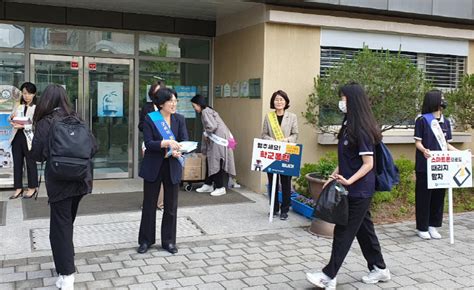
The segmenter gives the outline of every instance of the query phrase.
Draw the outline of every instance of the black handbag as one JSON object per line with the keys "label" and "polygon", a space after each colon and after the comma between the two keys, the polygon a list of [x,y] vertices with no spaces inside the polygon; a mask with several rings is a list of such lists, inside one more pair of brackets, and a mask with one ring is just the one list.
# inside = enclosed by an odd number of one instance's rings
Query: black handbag
{"label": "black handbag", "polygon": [[348,221],[348,191],[342,184],[335,180],[332,180],[322,191],[316,203],[314,212],[314,216],[323,220],[327,222],[339,225],[347,225]]}

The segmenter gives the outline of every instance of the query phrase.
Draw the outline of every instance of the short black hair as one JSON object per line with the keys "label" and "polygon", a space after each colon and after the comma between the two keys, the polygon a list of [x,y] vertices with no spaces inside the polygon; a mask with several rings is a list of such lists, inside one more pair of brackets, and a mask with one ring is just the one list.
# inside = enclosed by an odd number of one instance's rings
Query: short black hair
{"label": "short black hair", "polygon": [[171,99],[173,95],[177,98],[178,98],[178,96],[175,90],[168,88],[162,88],[160,87],[156,93],[154,98],[152,100],[155,105],[160,109],[161,109],[160,106]]}
{"label": "short black hair", "polygon": [[430,91],[426,93],[423,101],[422,108],[422,114],[426,114],[438,111],[441,105],[442,98],[443,94],[440,90],[430,90]]}
{"label": "short black hair", "polygon": [[275,91],[272,95],[270,102],[270,107],[271,109],[275,109],[274,103],[276,96],[280,95],[280,96],[284,98],[286,103],[284,108],[285,110],[289,108],[290,106],[290,101],[288,96],[287,93],[282,90]]}
{"label": "short black hair", "polygon": [[[27,92],[31,94],[35,94],[35,95],[32,100],[31,105],[36,104],[37,100],[36,94],[37,90],[36,86],[33,83],[29,82],[24,82],[20,87],[20,91],[23,91],[23,89],[26,89]],[[24,97],[21,97],[20,102],[20,104],[24,104],[26,103],[23,98]]]}
{"label": "short black hair", "polygon": [[203,109],[207,108],[207,105],[204,96],[197,94],[191,100],[191,102],[198,105]]}

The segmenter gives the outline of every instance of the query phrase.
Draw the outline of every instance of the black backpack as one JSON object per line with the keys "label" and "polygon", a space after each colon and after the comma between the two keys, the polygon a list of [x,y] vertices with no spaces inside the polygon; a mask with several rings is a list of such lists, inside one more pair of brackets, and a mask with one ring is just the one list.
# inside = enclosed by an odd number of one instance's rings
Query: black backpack
{"label": "black backpack", "polygon": [[87,125],[76,116],[67,116],[53,121],[49,133],[49,156],[48,160],[49,168],[49,174],[53,179],[67,181],[84,181],[88,174],[91,174],[92,167],[93,144],[92,135]]}
{"label": "black backpack", "polygon": [[390,151],[386,145],[382,142],[381,142],[375,146],[375,161],[376,191],[391,191],[394,186],[398,184],[400,180],[399,171],[394,162]]}

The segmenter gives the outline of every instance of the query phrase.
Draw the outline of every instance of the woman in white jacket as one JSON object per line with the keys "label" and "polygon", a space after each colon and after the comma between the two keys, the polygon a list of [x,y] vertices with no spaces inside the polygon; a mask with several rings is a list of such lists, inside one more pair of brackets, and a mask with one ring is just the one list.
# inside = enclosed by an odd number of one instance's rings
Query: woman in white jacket
{"label": "woman in white jacket", "polygon": [[[13,111],[10,117],[10,122],[13,127],[13,131],[10,140],[12,148],[14,175],[14,183],[15,193],[8,198],[15,199],[21,196],[25,198],[37,197],[38,175],[36,163],[30,156],[29,151],[31,147],[33,136],[33,132],[31,123],[36,107],[36,86],[32,83],[26,82],[21,85],[20,89],[22,93],[20,103]],[[23,164],[26,158],[26,163],[28,182],[28,190],[24,195],[22,175],[23,177]]]}

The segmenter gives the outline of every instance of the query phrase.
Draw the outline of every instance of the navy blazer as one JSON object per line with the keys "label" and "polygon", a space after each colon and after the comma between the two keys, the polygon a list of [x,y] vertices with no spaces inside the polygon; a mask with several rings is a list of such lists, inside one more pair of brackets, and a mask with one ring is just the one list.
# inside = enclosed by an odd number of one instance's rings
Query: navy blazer
{"label": "navy blazer", "polygon": [[[144,141],[146,149],[139,173],[139,176],[150,182],[155,182],[157,179],[165,157],[166,148],[161,148],[161,143],[163,138],[148,115],[147,115],[143,124],[143,131]],[[188,134],[184,116],[177,113],[171,115],[171,129],[177,141],[179,142],[188,140]],[[170,156],[170,168],[164,170],[170,170],[171,180],[173,184],[178,184],[181,182],[182,172],[183,169],[179,161],[175,158]]]}

